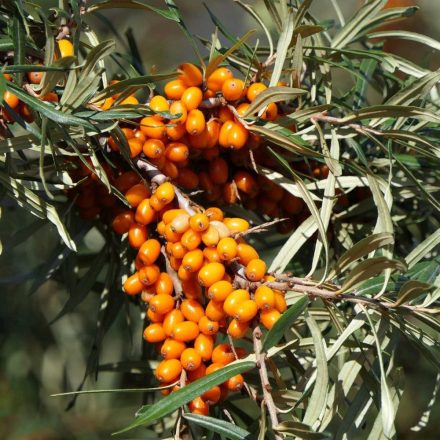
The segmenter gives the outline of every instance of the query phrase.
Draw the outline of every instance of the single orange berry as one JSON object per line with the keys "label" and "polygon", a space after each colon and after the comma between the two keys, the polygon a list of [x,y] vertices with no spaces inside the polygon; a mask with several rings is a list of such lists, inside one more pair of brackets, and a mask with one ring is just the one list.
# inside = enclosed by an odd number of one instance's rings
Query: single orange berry
{"label": "single orange berry", "polygon": [[225,148],[229,148],[230,144],[229,143],[229,134],[232,128],[234,127],[235,123],[233,120],[229,120],[225,122],[224,122],[220,129],[218,141],[219,145]]}
{"label": "single orange berry", "polygon": [[130,210],[126,210],[119,214],[113,219],[112,223],[112,227],[113,229],[116,233],[121,235],[128,232],[129,228],[133,225],[135,220],[134,215],[134,213]]}
{"label": "single orange berry", "polygon": [[249,328],[249,322],[245,321],[239,321],[236,319],[232,319],[229,324],[228,329],[227,327],[227,332],[231,337],[236,339],[243,338],[247,332]]}
{"label": "single orange berry", "polygon": [[282,313],[287,310],[287,305],[284,294],[277,292],[275,292],[275,308],[281,313]]}
{"label": "single orange berry", "polygon": [[186,298],[191,299],[195,299],[199,300],[201,297],[201,287],[198,282],[197,277],[193,277],[189,279],[182,281],[182,286],[183,292]]}
{"label": "single orange berry", "polygon": [[251,84],[248,89],[246,95],[248,100],[251,102],[255,99],[258,94],[267,89],[267,85],[266,87],[263,83],[257,82],[252,84]]}
{"label": "single orange berry", "polygon": [[202,363],[197,369],[193,370],[187,371],[187,378],[188,382],[192,382],[201,378],[205,376],[206,374],[206,367],[204,363]]}
{"label": "single orange berry", "polygon": [[182,96],[181,100],[185,106],[188,111],[198,108],[203,98],[203,94],[200,88],[198,87],[189,87],[189,88],[185,90]]}
{"label": "single orange berry", "polygon": [[218,184],[223,184],[227,182],[228,178],[229,171],[229,167],[225,159],[219,157],[215,159],[209,163],[209,174],[211,179],[213,183]]}
{"label": "single orange berry", "polygon": [[205,313],[205,314],[210,320],[218,322],[222,320],[226,315],[223,309],[223,302],[218,302],[211,300],[211,302],[210,300],[206,306]]}
{"label": "single orange berry", "polygon": [[260,316],[260,321],[264,326],[266,329],[270,330],[276,322],[277,322],[281,315],[279,311],[275,309],[271,309],[266,311],[261,311]]}
{"label": "single orange berry", "polygon": [[210,221],[222,221],[224,217],[223,213],[221,209],[216,207],[210,207],[205,211],[205,215],[207,215]]}
{"label": "single orange berry", "polygon": [[209,224],[209,219],[206,215],[202,213],[200,213],[193,215],[189,220],[189,224],[192,229],[197,232],[201,232],[206,230],[208,228]]}
{"label": "single orange berry", "polygon": [[189,409],[191,413],[201,415],[207,416],[209,413],[209,406],[201,397],[197,397],[189,403]]}
{"label": "single orange berry", "polygon": [[206,335],[212,335],[216,334],[219,330],[219,325],[218,321],[214,321],[210,320],[207,316],[202,316],[198,322],[200,332]]}
{"label": "single orange berry", "polygon": [[186,63],[179,65],[178,69],[181,74],[179,77],[186,85],[191,87],[194,86],[198,86],[202,84],[203,78],[201,70],[198,67],[191,63]]}
{"label": "single orange berry", "polygon": [[183,257],[182,261],[182,265],[186,271],[193,273],[199,271],[202,266],[204,262],[204,258],[203,251],[199,249],[194,249],[194,250],[187,252]]}
{"label": "single orange berry", "polygon": [[143,134],[149,138],[160,139],[164,137],[166,133],[166,128],[163,122],[152,116],[145,116],[140,122],[140,128]]}
{"label": "single orange berry", "polygon": [[199,271],[198,275],[198,279],[200,284],[205,287],[209,287],[216,282],[221,280],[224,276],[225,272],[225,268],[223,264],[213,262],[215,263],[208,263]]}
{"label": "single orange berry", "polygon": [[[45,72],[41,71],[37,71],[33,72],[27,72],[27,77],[29,82],[33,84],[40,84],[42,80],[43,76]],[[38,66],[43,66],[40,64],[38,64]]]}
{"label": "single orange berry", "polygon": [[18,106],[20,102],[17,96],[8,91],[9,90],[5,91],[3,97],[3,101],[7,103],[7,105],[13,109],[14,109]]}
{"label": "single orange berry", "polygon": [[232,234],[243,232],[249,229],[249,222],[243,219],[239,218],[224,218],[223,222],[227,227]]}
{"label": "single orange berry", "polygon": [[164,204],[168,204],[169,203],[173,200],[175,195],[174,186],[169,182],[164,182],[163,184],[159,185],[159,186],[156,190],[155,194],[158,199]]}
{"label": "single orange berry", "polygon": [[150,194],[148,189],[142,182],[131,187],[125,194],[125,196],[129,204],[134,208],[136,208],[144,199],[148,198]]}
{"label": "single orange berry", "polygon": [[212,405],[212,404],[216,404],[220,400],[222,392],[220,386],[215,386],[203,393],[201,397],[207,402],[205,403]]}
{"label": "single orange berry", "polygon": [[197,232],[192,229],[188,229],[182,236],[180,240],[184,248],[190,251],[195,249],[198,248],[201,242],[201,233]]}
{"label": "single orange berry", "polygon": [[185,134],[187,133],[186,130],[185,124],[182,124],[178,125],[168,125],[166,128],[166,133],[169,139],[173,141],[176,141],[182,139]]}
{"label": "single orange berry", "polygon": [[159,277],[155,285],[157,294],[161,294],[172,295],[174,291],[174,288],[171,276],[167,273],[165,272],[161,272],[163,273],[160,273]]}
{"label": "single orange berry", "polygon": [[257,288],[255,292],[254,298],[257,305],[259,309],[264,310],[269,310],[275,307],[276,302],[275,299],[275,295],[274,291],[270,288],[266,286],[262,285]]}
{"label": "single orange berry", "polygon": [[249,134],[248,130],[244,126],[238,122],[234,122],[227,133],[226,147],[237,150],[243,148],[248,140]]}
{"label": "single orange berry", "polygon": [[164,341],[166,338],[166,336],[161,323],[153,323],[146,327],[143,333],[143,336],[146,341],[151,343],[155,343]]}
{"label": "single orange berry", "polygon": [[180,100],[183,94],[187,87],[187,86],[184,81],[180,79],[170,81],[164,85],[164,92],[167,98],[169,99],[176,100]]}
{"label": "single orange berry", "polygon": [[187,118],[188,112],[187,108],[183,102],[179,100],[180,101],[174,101],[170,106],[169,113],[174,116],[174,115],[178,116],[170,119],[170,123],[179,125],[180,124],[184,124]]}
{"label": "single orange berry", "polygon": [[[138,273],[139,273],[139,278],[142,283],[147,286],[148,286],[152,285],[156,283],[159,277],[160,273],[160,269],[155,265],[149,265],[141,268]],[[158,312],[159,313],[167,313],[160,310],[154,310],[154,307],[153,310]]]}
{"label": "single orange berry", "polygon": [[224,366],[224,364],[220,363],[211,363],[206,369],[206,375],[213,373],[223,368]]}
{"label": "single orange berry", "polygon": [[177,184],[189,190],[195,190],[199,185],[199,179],[197,173],[191,169],[186,167],[184,168],[179,169],[179,174],[176,180]]}
{"label": "single orange berry", "polygon": [[123,287],[125,292],[129,295],[135,295],[141,293],[141,292],[144,287],[143,282],[142,284],[140,280],[137,271],[136,273],[127,278],[127,279],[124,283]]}
{"label": "single orange berry", "polygon": [[226,237],[221,239],[217,245],[217,250],[222,260],[231,260],[236,257],[237,253],[237,244],[236,240],[230,237]]}
{"label": "single orange berry", "polygon": [[57,41],[57,42],[61,57],[62,58],[72,56],[74,55],[74,49],[73,45],[69,40],[65,39],[61,39]]}
{"label": "single orange berry", "polygon": [[138,252],[139,257],[142,262],[146,265],[152,265],[156,261],[160,254],[161,246],[160,242],[155,239],[149,239],[143,243]]}
{"label": "single orange berry", "polygon": [[164,315],[160,314],[161,313],[154,312],[150,309],[148,309],[147,312],[147,317],[151,323],[162,323],[164,319]]}
{"label": "single orange berry", "polygon": [[135,218],[136,222],[145,225],[152,223],[156,218],[157,212],[151,207],[150,203],[150,199],[144,198],[138,205],[136,209]]}
{"label": "single orange berry", "polygon": [[222,93],[225,99],[229,101],[235,101],[240,99],[244,96],[245,92],[245,83],[241,79],[235,78],[229,78],[223,83],[222,88]]}
{"label": "single orange berry", "polygon": [[181,162],[185,161],[188,157],[189,155],[189,151],[188,146],[180,142],[170,142],[165,150],[165,154],[166,158],[174,162]]}
{"label": "single orange berry", "polygon": [[186,299],[181,302],[180,309],[186,320],[198,323],[202,317],[203,318],[205,314],[203,306],[195,299]]}
{"label": "single orange berry", "polygon": [[172,331],[171,336],[178,341],[187,342],[193,341],[199,334],[199,330],[198,326],[195,322],[191,321],[183,321],[183,322],[175,324]]}
{"label": "single orange berry", "polygon": [[213,336],[204,334],[205,333],[200,333],[197,337],[194,342],[194,348],[200,355],[203,361],[207,361],[211,359],[213,349],[214,345],[214,340]]}
{"label": "single orange berry", "polygon": [[218,243],[220,239],[219,233],[217,229],[213,226],[209,225],[207,229],[203,233],[201,237],[204,244],[209,247],[210,246],[216,246]]}
{"label": "single orange berry", "polygon": [[209,263],[211,263],[215,262],[219,263],[222,261],[220,255],[215,247],[212,248],[208,247],[203,250],[203,252],[204,256]]}
{"label": "single orange berry", "polygon": [[211,358],[213,363],[222,364],[222,365],[226,365],[234,361],[235,360],[235,356],[233,351],[231,345],[226,343],[223,343],[216,346],[213,351],[212,356]]}
{"label": "single orange berry", "polygon": [[228,296],[232,293],[233,289],[232,284],[228,281],[224,280],[220,280],[209,287],[207,294],[208,298],[217,302],[221,302],[225,301]]}
{"label": "single orange berry", "polygon": [[129,228],[128,233],[128,239],[130,246],[137,249],[141,247],[142,244],[146,241],[148,237],[148,233],[146,227],[143,225],[138,224],[134,224]]}
{"label": "single orange berry", "polygon": [[188,133],[192,135],[198,135],[202,133],[205,129],[206,124],[204,115],[199,109],[194,109],[189,112],[187,117],[185,126]]}
{"label": "single orange berry", "polygon": [[230,391],[240,391],[244,384],[244,380],[243,375],[239,374],[230,378],[225,382],[226,388]]}
{"label": "single orange berry", "polygon": [[145,155],[149,158],[153,159],[157,159],[163,156],[165,152],[165,146],[163,142],[159,139],[148,139],[143,145],[142,150]]}
{"label": "single orange berry", "polygon": [[266,264],[263,260],[259,259],[252,259],[246,266],[245,272],[246,276],[249,280],[254,282],[259,281],[263,278],[265,274],[267,269]]}
{"label": "single orange berry", "polygon": [[162,345],[160,353],[162,357],[166,360],[173,359],[180,359],[183,352],[186,348],[185,342],[177,341],[167,337]]}
{"label": "single orange berry", "polygon": [[156,378],[161,382],[172,382],[178,378],[182,370],[182,366],[180,360],[174,359],[167,360],[163,360],[158,366],[155,372]]}
{"label": "single orange berry", "polygon": [[235,319],[236,319],[241,322],[248,322],[253,319],[256,315],[258,311],[258,307],[255,301],[251,300],[247,300],[238,304],[234,314]]}
{"label": "single orange berry", "polygon": [[163,294],[159,294],[161,295],[155,295],[151,300],[149,304],[150,309],[154,312],[162,314],[162,315],[167,313],[171,311],[174,307],[175,303],[175,301],[172,296]]}
{"label": "single orange berry", "polygon": [[[153,97],[149,103],[149,107],[155,112],[168,112],[170,107],[166,98],[160,95],[157,95]],[[156,117],[162,119],[161,115],[156,115]]]}
{"label": "single orange berry", "polygon": [[183,368],[188,371],[197,370],[195,369],[199,368],[202,363],[202,359],[200,354],[193,348],[186,348],[182,353],[180,360]]}

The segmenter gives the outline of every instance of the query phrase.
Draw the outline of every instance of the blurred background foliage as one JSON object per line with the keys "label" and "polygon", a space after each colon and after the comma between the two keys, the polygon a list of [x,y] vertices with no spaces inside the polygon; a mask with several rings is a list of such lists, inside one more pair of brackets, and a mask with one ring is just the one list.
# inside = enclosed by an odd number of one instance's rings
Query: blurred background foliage
{"label": "blurred background foliage", "polygon": [[[80,396],[73,407],[67,411],[71,397],[51,397],[52,394],[75,390],[82,381],[96,330],[96,317],[99,305],[98,295],[90,295],[72,312],[53,322],[68,298],[68,293],[54,279],[43,283],[34,292],[32,288],[39,267],[47,261],[58,238],[54,228],[44,223],[26,240],[13,248],[6,244],[20,241],[15,233],[35,220],[29,213],[12,206],[3,207],[0,236],[5,248],[0,260],[0,278],[9,282],[2,286],[2,303],[0,307],[0,438],[11,440],[103,439],[128,422],[143,401],[142,393],[94,394]],[[116,9],[101,12],[89,21],[101,40],[116,38],[111,28],[119,30],[118,51],[127,51],[127,36],[132,36],[137,43],[146,71],[168,72],[181,62],[194,60],[192,49],[177,26],[155,14],[136,10]],[[106,365],[117,362],[139,360],[142,352],[142,324],[138,311],[127,307],[114,323],[107,334],[100,355],[101,370],[96,380],[87,379],[84,389],[132,388],[145,386],[145,371],[131,368],[124,372],[123,363],[119,373],[105,371]],[[403,338],[396,365],[403,365],[406,376],[405,389],[397,422],[398,439],[437,439],[440,426],[440,402],[435,403],[428,428],[419,433],[409,430],[419,419],[431,396],[435,381],[435,372],[420,356],[419,352]],[[235,36],[241,36],[250,28],[258,26],[233,1],[219,0],[182,0],[177,2],[183,13],[187,26],[194,34],[208,38],[214,28],[206,9],[204,3],[224,22]],[[438,39],[440,34],[440,0],[415,0],[406,3],[419,5],[422,9],[404,25],[410,30],[418,31]],[[402,40],[395,40],[388,49],[433,69],[439,67],[440,60],[433,58],[432,53],[418,45]],[[310,11],[320,20],[335,20],[335,14],[330,0],[317,0]],[[104,244],[100,235],[92,232],[80,244],[82,254],[95,254]],[[338,1],[347,17],[359,4],[359,0]],[[57,1],[38,1],[42,8],[57,6]],[[259,10],[259,1],[248,1]],[[28,279],[26,283],[14,281],[24,277]],[[151,1],[153,5],[162,3]]]}

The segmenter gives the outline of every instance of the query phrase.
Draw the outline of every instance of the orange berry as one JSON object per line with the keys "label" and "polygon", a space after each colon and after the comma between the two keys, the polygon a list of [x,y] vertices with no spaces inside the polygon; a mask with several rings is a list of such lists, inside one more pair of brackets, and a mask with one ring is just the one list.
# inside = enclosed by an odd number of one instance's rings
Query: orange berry
{"label": "orange berry", "polygon": [[193,64],[189,63],[186,63],[179,65],[178,69],[181,74],[178,78],[185,82],[185,84],[191,87],[194,86],[198,86],[202,84],[203,78],[201,70]]}
{"label": "orange berry", "polygon": [[209,134],[205,125],[205,128],[201,133],[196,135],[192,135],[190,134],[188,139],[191,146],[192,147],[198,149],[203,149],[207,148],[208,142],[208,136]]}
{"label": "orange berry", "polygon": [[230,146],[228,137],[231,130],[235,124],[236,123],[232,120],[227,120],[229,121],[224,122],[220,129],[218,141],[219,145],[223,147],[227,148]]}
{"label": "orange berry", "polygon": [[278,108],[276,104],[277,103],[272,102],[268,104],[265,111],[262,116],[262,119],[273,121],[277,118],[278,114]]}
{"label": "orange berry", "polygon": [[259,259],[252,259],[246,266],[245,272],[246,276],[250,281],[255,281],[253,282],[259,281],[263,278],[266,272],[266,264],[263,260]]}
{"label": "orange berry", "polygon": [[279,311],[275,309],[271,309],[266,311],[261,311],[260,316],[260,321],[264,326],[266,329],[270,330],[276,322],[277,322],[281,315]]}
{"label": "orange berry", "polygon": [[185,90],[182,96],[181,100],[185,106],[188,111],[198,108],[203,98],[203,94],[200,88],[198,87],[189,87],[189,88]]}
{"label": "orange berry", "polygon": [[208,403],[206,404],[216,404],[220,400],[222,392],[220,386],[215,386],[203,393],[201,397]]}
{"label": "orange berry", "polygon": [[181,124],[185,123],[186,119],[187,119],[188,111],[185,105],[182,101],[174,101],[170,106],[169,113],[173,115],[179,115],[179,116],[175,118],[171,118],[170,121],[171,124]]}
{"label": "orange berry", "polygon": [[172,179],[176,179],[178,176],[178,169],[175,163],[171,161],[167,160],[166,159],[163,166],[161,169],[163,173],[164,174],[168,177]]}
{"label": "orange berry", "polygon": [[244,383],[244,379],[242,375],[241,374],[237,374],[237,375],[230,378],[225,382],[226,388],[230,391],[238,391],[242,388]]}
{"label": "orange berry", "polygon": [[174,187],[170,182],[164,182],[157,188],[155,193],[154,194],[160,201],[161,203],[166,204],[170,203],[174,198],[175,194]]}
{"label": "orange berry", "polygon": [[200,232],[204,231],[208,228],[209,224],[209,219],[206,215],[202,213],[200,213],[193,215],[189,220],[189,224],[193,231]]}
{"label": "orange berry", "polygon": [[135,105],[139,104],[139,102],[137,98],[135,96],[131,95],[132,96],[129,96],[123,100],[121,101],[119,105]]}
{"label": "orange berry", "polygon": [[162,323],[164,319],[164,315],[160,314],[161,313],[154,312],[150,309],[148,309],[147,312],[147,316],[151,323]]}
{"label": "orange berry", "polygon": [[225,106],[224,107],[220,107],[220,108],[218,111],[218,119],[223,123],[227,122],[228,121],[234,121],[235,117],[232,111],[229,107]]}
{"label": "orange berry", "polygon": [[214,345],[214,340],[211,335],[207,335],[201,332],[197,337],[194,342],[194,348],[200,355],[203,361],[207,361],[211,359],[213,349]]}
{"label": "orange berry", "polygon": [[159,241],[155,239],[149,239],[143,243],[138,252],[139,257],[142,262],[146,265],[152,265],[156,261],[160,254],[161,249],[161,245]]}
{"label": "orange berry", "polygon": [[241,103],[236,109],[237,113],[241,116],[243,116],[249,107],[251,105],[248,103]]}
{"label": "orange berry", "polygon": [[160,362],[155,372],[156,378],[161,382],[172,382],[178,378],[182,370],[182,366],[179,360],[175,359],[171,359],[167,360]]}
{"label": "orange berry", "polygon": [[255,292],[254,298],[257,305],[259,309],[264,310],[269,310],[275,307],[276,302],[275,298],[275,294],[273,290],[266,286],[262,285],[257,288]]}
{"label": "orange berry", "polygon": [[135,218],[136,222],[143,225],[147,225],[151,223],[155,220],[157,213],[150,205],[150,199],[144,198],[138,205],[136,209]]}
{"label": "orange berry", "polygon": [[229,101],[235,101],[242,98],[245,93],[245,83],[241,79],[235,78],[226,79],[222,86],[222,93],[225,99]]}
{"label": "orange berry", "polygon": [[[154,285],[152,284],[156,283],[159,277],[160,273],[160,269],[155,265],[149,265],[141,268],[138,273],[139,273],[139,278],[142,283],[147,286]],[[160,313],[167,313],[160,310],[156,310],[152,309],[157,312]]]}
{"label": "orange berry", "polygon": [[210,150],[211,150],[216,146],[218,142],[221,125],[220,122],[214,119],[210,119],[206,124],[207,141],[206,148]]}
{"label": "orange berry", "polygon": [[237,247],[237,255],[239,259],[240,263],[246,266],[252,259],[256,259],[260,258],[257,252],[251,245],[244,243],[240,243]]}
{"label": "orange berry", "polygon": [[245,321],[239,321],[236,319],[232,319],[229,324],[229,325],[227,329],[227,333],[233,338],[238,339],[244,337],[246,333],[249,328],[249,322]]}
{"label": "orange berry", "polygon": [[62,58],[72,56],[74,55],[74,49],[73,45],[69,40],[65,39],[61,39],[57,41],[57,42],[61,57]]}
{"label": "orange berry", "polygon": [[207,294],[208,298],[217,302],[221,302],[225,301],[228,296],[232,293],[233,289],[232,284],[228,281],[224,280],[220,280],[209,287]]}
{"label": "orange berry", "polygon": [[[154,111],[155,112],[168,112],[170,107],[166,98],[160,95],[156,95],[150,100],[149,105],[150,109]],[[161,119],[162,117],[159,115],[156,116]]]}
{"label": "orange berry", "polygon": [[181,139],[186,133],[186,129],[185,124],[179,124],[181,125],[176,125],[172,126],[170,125],[166,127],[166,133],[169,139],[173,141],[176,141]]}
{"label": "orange berry", "polygon": [[210,246],[216,246],[220,240],[220,236],[218,230],[214,226],[210,225],[209,225],[207,229],[204,232],[201,237],[204,244],[209,247]]}
{"label": "orange berry", "polygon": [[12,109],[14,109],[18,106],[20,102],[17,96],[8,91],[9,90],[5,91],[3,97],[3,101],[7,103]]}
{"label": "orange berry", "polygon": [[224,217],[222,210],[216,207],[210,207],[205,211],[205,215],[207,215],[210,221],[222,221]]}
{"label": "orange berry", "polygon": [[224,218],[223,222],[227,227],[232,234],[233,234],[246,231],[249,227],[249,222],[243,219],[239,218]]}
{"label": "orange berry", "polygon": [[198,323],[205,315],[203,306],[195,299],[186,299],[181,302],[180,309],[186,320]]}
{"label": "orange berry", "polygon": [[215,159],[209,163],[209,174],[211,179],[213,183],[218,184],[223,184],[227,182],[229,171],[229,167],[225,159],[219,157]]}
{"label": "orange berry", "polygon": [[288,213],[291,214],[296,215],[302,212],[302,211],[304,207],[304,203],[302,199],[298,197],[293,196],[292,194],[286,191],[283,196],[281,203],[282,208]]}
{"label": "orange berry", "polygon": [[246,95],[248,100],[251,102],[255,99],[258,94],[267,89],[267,85],[266,87],[263,83],[257,82],[252,84],[251,84],[248,89]]}
{"label": "orange berry", "polygon": [[258,191],[258,186],[257,182],[253,176],[248,172],[243,170],[239,170],[234,175],[234,181],[240,191],[251,196],[255,196]]}
{"label": "orange berry", "polygon": [[131,187],[125,194],[125,196],[129,204],[134,208],[136,208],[144,199],[148,198],[150,194],[148,189],[142,182]]}
{"label": "orange berry", "polygon": [[275,308],[281,313],[283,313],[286,309],[287,311],[287,305],[284,294],[277,292],[275,292]]}
{"label": "orange berry", "polygon": [[198,322],[200,332],[206,335],[212,335],[216,334],[219,330],[219,326],[218,321],[214,321],[210,320],[207,316],[202,316]]}
{"label": "orange berry", "polygon": [[142,244],[146,241],[148,237],[148,233],[146,227],[143,225],[138,224],[134,224],[129,228],[128,233],[128,240],[131,247],[136,248],[140,248]]}
{"label": "orange berry", "polygon": [[200,354],[193,348],[187,348],[182,352],[180,360],[182,365],[184,369],[188,371],[192,371],[198,369],[202,363],[202,359]]}
{"label": "orange berry", "polygon": [[194,109],[189,112],[187,117],[185,126],[188,133],[192,135],[199,135],[204,131],[206,124],[204,115],[199,109]]}
{"label": "orange berry", "polygon": [[258,311],[258,307],[255,301],[251,300],[247,300],[238,304],[235,311],[234,315],[235,319],[236,319],[241,322],[248,322],[253,319],[256,315]]}
{"label": "orange berry", "polygon": [[155,295],[151,300],[149,304],[150,309],[155,313],[159,313],[163,315],[171,311],[174,307],[175,301],[172,296],[163,294],[159,294],[161,295]]}
{"label": "orange berry", "polygon": [[181,242],[184,248],[190,251],[195,249],[200,245],[201,241],[201,233],[197,232],[192,229],[188,229],[182,236],[181,238]]}
{"label": "orange berry", "polygon": [[188,382],[192,382],[201,378],[205,376],[206,374],[206,367],[204,363],[202,363],[197,369],[188,371],[187,374],[187,378]]}
{"label": "orange berry", "polygon": [[141,292],[144,287],[143,282],[142,284],[140,280],[137,271],[136,273],[127,278],[127,279],[124,283],[123,287],[125,292],[129,295],[135,295],[141,293]]}
{"label": "orange berry", "polygon": [[189,299],[200,299],[201,295],[201,286],[198,284],[196,276],[189,279],[182,281],[182,287],[185,297]]}
{"label": "orange berry", "polygon": [[223,309],[228,315],[234,317],[237,308],[241,303],[245,301],[250,300],[250,295],[248,291],[244,289],[238,289],[230,293],[224,302]]}
{"label": "orange berry", "polygon": [[187,252],[187,251],[182,245],[180,242],[175,242],[177,243],[169,243],[172,245],[171,250],[171,255],[176,258],[180,259],[184,259],[183,258]]}
{"label": "orange berry", "polygon": [[187,86],[184,81],[180,79],[170,81],[164,85],[164,92],[167,98],[169,99],[176,100],[180,100],[183,94],[187,87]]}
{"label": "orange berry", "polygon": [[173,339],[167,338],[162,345],[160,353],[162,357],[166,360],[173,359],[180,359],[181,355],[186,348],[185,342],[177,341]]}
{"label": "orange berry", "polygon": [[216,346],[213,351],[211,359],[214,364],[219,364],[226,365],[234,361],[235,360],[235,356],[232,349],[231,345],[226,343],[223,343]]}
{"label": "orange berry", "polygon": [[166,158],[174,162],[180,162],[184,161],[188,158],[189,154],[189,150],[187,146],[185,144],[178,142],[170,142],[165,150],[165,154]]}
{"label": "orange berry", "polygon": [[166,128],[163,122],[152,116],[145,116],[140,122],[140,128],[143,134],[149,138],[160,139],[164,137],[166,133]]}
{"label": "orange berry", "polygon": [[209,415],[209,406],[201,397],[197,397],[190,402],[188,406],[191,413],[205,416]]}
{"label": "orange berry", "polygon": [[225,272],[225,268],[223,264],[213,262],[215,263],[208,263],[199,271],[198,275],[198,279],[200,284],[205,287],[209,287],[216,282],[221,280],[224,276]]}
{"label": "orange berry", "polygon": [[236,122],[237,123],[233,123],[227,133],[226,147],[237,150],[243,148],[248,140],[249,134],[248,130],[240,123]]}
{"label": "orange berry", "polygon": [[[29,82],[33,84],[40,84],[42,80],[43,76],[45,72],[41,71],[38,71],[34,72],[27,72],[27,77]],[[38,64],[38,66],[41,66],[41,64]]]}
{"label": "orange berry", "polygon": [[172,228],[170,224],[169,224],[165,226],[163,235],[167,241],[173,243],[180,242],[181,238],[182,238],[182,234],[175,232]]}
{"label": "orange berry", "polygon": [[160,274],[155,286],[156,286],[156,290],[157,294],[161,294],[172,295],[174,291],[174,288],[172,280],[169,274],[165,272],[160,273]]}
{"label": "orange berry", "polygon": [[207,83],[206,84],[208,89],[212,90],[213,92],[217,92],[221,91],[223,85],[226,80],[233,78],[233,74],[228,68],[224,67],[220,67],[215,70],[207,79]]}
{"label": "orange berry", "polygon": [[182,234],[188,230],[189,228],[189,221],[190,217],[188,213],[184,213],[177,216],[170,222],[170,226],[174,232],[176,232]]}
{"label": "orange berry", "polygon": [[230,237],[226,237],[221,239],[217,245],[217,250],[222,260],[230,260],[236,257],[237,253],[237,244],[236,240]]}
{"label": "orange berry", "polygon": [[211,363],[206,369],[206,375],[213,373],[223,368],[224,366],[224,364],[220,363]]}
{"label": "orange berry", "polygon": [[120,176],[119,175],[116,179],[114,185],[117,189],[123,193],[125,193],[133,186],[139,183],[140,181],[140,177],[133,171],[123,172]]}
{"label": "orange berry", "polygon": [[166,338],[166,336],[161,323],[153,323],[146,327],[143,333],[143,336],[146,341],[151,343],[155,343],[164,341]]}
{"label": "orange berry", "polygon": [[112,227],[113,229],[116,233],[121,235],[128,232],[129,228],[133,225],[135,220],[133,211],[127,210],[119,214],[113,219],[112,223]]}
{"label": "orange berry", "polygon": [[185,321],[176,324],[173,328],[171,336],[178,341],[187,342],[193,341],[199,334],[199,330],[198,326],[195,322],[191,321]]}
{"label": "orange berry", "polygon": [[157,159],[163,156],[165,152],[165,146],[163,142],[161,140],[157,139],[148,139],[143,145],[142,150],[145,155],[149,158],[153,159]]}
{"label": "orange berry", "polygon": [[218,322],[222,320],[226,315],[223,309],[223,302],[217,302],[213,300],[209,301],[207,305],[206,304],[205,314],[210,320]]}
{"label": "orange berry", "polygon": [[182,263],[183,268],[187,271],[193,273],[198,271],[202,266],[204,262],[204,258],[203,251],[199,249],[195,249],[193,250],[188,252],[183,256]]}
{"label": "orange berry", "polygon": [[188,168],[182,168],[179,170],[179,174],[176,180],[177,184],[189,190],[194,190],[198,187],[199,183],[199,179],[198,176],[192,169]]}
{"label": "orange berry", "polygon": [[173,309],[166,314],[163,320],[163,328],[166,335],[168,338],[172,333],[173,329],[176,324],[184,321],[184,317],[182,312],[178,309]]}
{"label": "orange berry", "polygon": [[208,262],[212,263],[215,262],[221,262],[221,258],[216,248],[217,247],[211,248],[208,247],[203,250],[204,256]]}

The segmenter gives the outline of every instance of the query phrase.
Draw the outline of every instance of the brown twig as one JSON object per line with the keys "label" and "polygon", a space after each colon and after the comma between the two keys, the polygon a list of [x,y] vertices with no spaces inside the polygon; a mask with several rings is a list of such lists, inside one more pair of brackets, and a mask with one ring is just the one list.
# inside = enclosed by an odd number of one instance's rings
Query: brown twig
{"label": "brown twig", "polygon": [[[260,328],[257,324],[253,331],[253,340],[254,350],[257,361],[257,366],[259,370],[260,379],[262,387],[264,403],[267,408],[271,422],[273,428],[279,424],[276,407],[272,396],[270,392],[271,390],[271,386],[269,382],[267,370],[265,362],[265,354],[262,350],[262,346],[261,337],[262,333]],[[275,433],[275,439],[279,440],[283,438],[279,434]]]}
{"label": "brown twig", "polygon": [[254,233],[263,232],[267,231],[269,227],[281,222],[288,220],[287,218],[281,218],[268,222],[264,223],[248,229],[246,231],[240,232],[233,234],[233,238],[237,239],[238,238]]}

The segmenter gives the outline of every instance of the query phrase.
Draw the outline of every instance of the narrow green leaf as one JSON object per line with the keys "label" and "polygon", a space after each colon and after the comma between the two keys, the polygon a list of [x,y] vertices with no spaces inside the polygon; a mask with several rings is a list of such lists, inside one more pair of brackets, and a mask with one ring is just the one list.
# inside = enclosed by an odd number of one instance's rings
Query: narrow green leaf
{"label": "narrow green leaf", "polygon": [[403,284],[397,295],[397,299],[394,305],[397,306],[407,303],[423,293],[427,293],[427,292],[432,286],[429,284],[425,283],[415,280],[409,280]]}
{"label": "narrow green leaf", "polygon": [[149,424],[163,417],[172,413],[179,408],[202,394],[209,389],[224,382],[231,377],[249,370],[255,368],[255,361],[238,360],[232,363],[219,370],[204,377],[182,388],[159,401],[142,415],[135,420],[132,424],[122,430],[118,431],[116,434],[126,432],[136,427]]}
{"label": "narrow green leaf", "polygon": [[[18,15],[14,15],[12,19],[12,37],[14,45],[14,64],[24,64],[25,60],[25,31],[22,23],[22,19]],[[23,73],[18,71],[15,75],[15,82],[20,86],[22,85],[23,77]]]}
{"label": "narrow green leaf", "polygon": [[226,421],[216,418],[189,413],[184,413],[183,417],[190,422],[196,423],[198,425],[209,430],[211,432],[215,432],[229,439],[234,440],[250,440],[255,437],[250,434],[250,432],[236,425]]}
{"label": "narrow green leaf", "polygon": [[401,30],[390,30],[392,31],[387,31],[373,32],[368,34],[369,39],[385,38],[387,39],[392,38],[396,38],[413,41],[423,44],[436,50],[440,52],[440,42],[436,40],[425,35],[413,32]]}
{"label": "narrow green leaf", "polygon": [[267,352],[271,348],[277,344],[283,337],[287,328],[288,330],[302,313],[306,308],[308,304],[308,300],[307,296],[301,297],[284,312],[279,319],[272,328],[266,335],[263,342],[262,349],[263,352]]}
{"label": "narrow green leaf", "polygon": [[411,268],[422,259],[433,249],[440,244],[440,228],[436,231],[419,244],[405,257],[405,261],[409,268]]}

